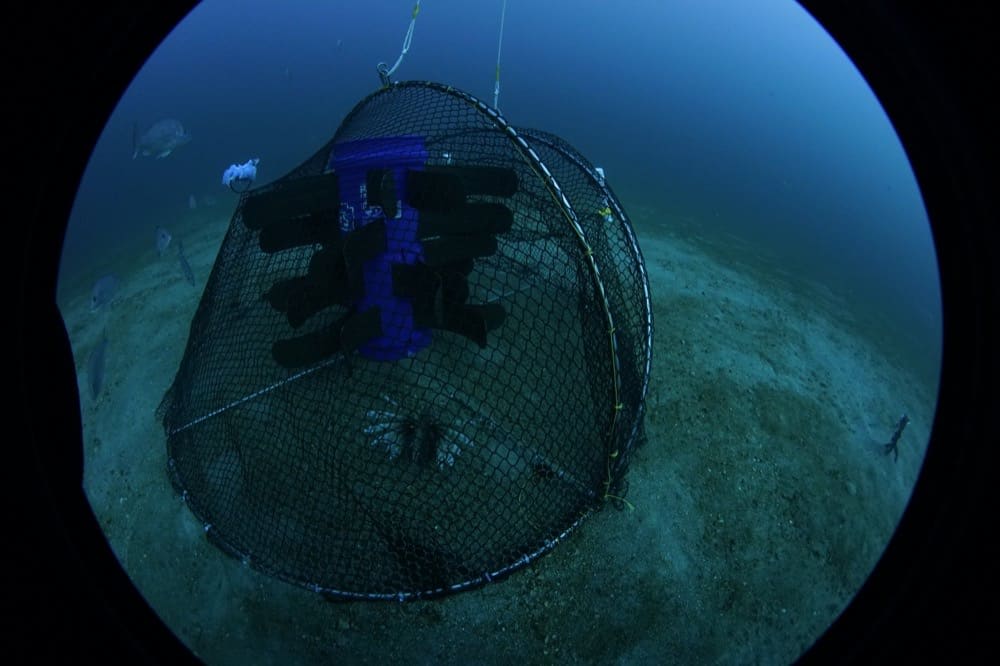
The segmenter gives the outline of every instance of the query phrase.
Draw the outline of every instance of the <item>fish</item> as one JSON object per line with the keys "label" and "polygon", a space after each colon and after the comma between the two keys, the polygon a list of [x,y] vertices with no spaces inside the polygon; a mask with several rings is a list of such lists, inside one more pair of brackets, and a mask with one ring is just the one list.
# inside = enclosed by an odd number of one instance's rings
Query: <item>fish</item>
{"label": "fish", "polygon": [[120,280],[113,272],[97,279],[93,286],[90,304],[90,311],[94,312],[108,305],[116,295],[120,286]]}
{"label": "fish", "polygon": [[156,122],[151,126],[139,137],[137,124],[133,124],[133,160],[139,156],[152,157],[159,159],[167,157],[177,148],[189,142],[192,138],[184,129],[181,123],[174,119],[168,118]]}
{"label": "fish", "polygon": [[189,209],[193,210],[197,208],[197,201],[194,194],[189,194],[188,205]]}
{"label": "fish", "polygon": [[193,286],[195,286],[195,280],[193,272],[189,263],[183,251],[183,246],[182,241],[178,239],[177,247],[178,259],[181,268],[186,280]]}
{"label": "fish", "polygon": [[163,226],[157,226],[155,232],[155,243],[158,256],[162,257],[169,245],[172,239],[172,235]]}
{"label": "fish", "polygon": [[92,351],[88,359],[87,365],[88,381],[90,387],[92,399],[96,400],[103,386],[106,362],[108,339],[105,331],[102,335],[101,339]]}

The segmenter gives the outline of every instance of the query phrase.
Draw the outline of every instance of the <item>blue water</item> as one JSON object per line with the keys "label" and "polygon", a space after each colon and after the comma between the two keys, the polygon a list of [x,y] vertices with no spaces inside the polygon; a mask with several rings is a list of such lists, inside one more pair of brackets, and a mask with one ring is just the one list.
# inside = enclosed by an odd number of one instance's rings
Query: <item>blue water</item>
{"label": "blue water", "polygon": [[[800,7],[784,0],[656,2],[514,2],[507,8],[502,56],[500,109],[514,125],[542,128],[562,136],[607,171],[611,183],[625,203],[640,201],[678,219],[694,220],[708,232],[727,232],[768,249],[791,273],[819,281],[855,300],[858,310],[880,313],[915,347],[939,348],[940,306],[935,256],[926,215],[904,152],[888,120],[863,78],[824,30]],[[151,57],[122,98],[97,144],[67,231],[64,274],[98,270],[127,239],[149,238],[157,221],[185,211],[189,194],[212,194],[225,204],[233,197],[219,182],[226,166],[260,156],[260,181],[280,177],[326,141],[355,103],[378,86],[375,64],[397,59],[413,5],[407,1],[317,3],[309,0],[275,3],[252,0],[244,2],[212,1],[199,5]],[[428,1],[422,4],[411,48],[394,78],[442,80],[492,102],[501,2]],[[179,118],[194,139],[164,160],[131,160],[132,123],[142,128],[163,117]]]}

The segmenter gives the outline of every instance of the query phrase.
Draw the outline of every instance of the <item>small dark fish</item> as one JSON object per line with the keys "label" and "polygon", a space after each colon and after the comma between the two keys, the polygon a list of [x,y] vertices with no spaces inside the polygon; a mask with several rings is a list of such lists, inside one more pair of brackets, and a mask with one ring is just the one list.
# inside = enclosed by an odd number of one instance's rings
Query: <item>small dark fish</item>
{"label": "small dark fish", "polygon": [[108,340],[105,332],[100,340],[90,354],[87,365],[88,379],[91,391],[92,399],[96,400],[103,386],[104,380],[107,350]]}
{"label": "small dark fish", "polygon": [[184,254],[182,241],[178,239],[177,247],[178,259],[181,268],[186,280],[193,286],[195,286],[195,280],[193,272],[187,259]]}
{"label": "small dark fish", "polygon": [[116,295],[120,285],[120,281],[114,273],[101,276],[95,283],[92,289],[92,294],[90,304],[90,311],[94,312],[109,304]]}
{"label": "small dark fish", "polygon": [[167,230],[161,226],[157,226],[155,233],[155,240],[158,256],[162,257],[169,245],[172,239],[172,235]]}

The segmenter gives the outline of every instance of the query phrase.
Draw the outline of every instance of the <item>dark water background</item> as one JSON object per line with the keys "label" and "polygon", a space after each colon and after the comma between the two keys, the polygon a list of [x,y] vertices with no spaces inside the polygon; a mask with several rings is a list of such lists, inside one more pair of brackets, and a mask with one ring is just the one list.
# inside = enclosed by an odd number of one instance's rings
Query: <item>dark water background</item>
{"label": "dark water background", "polygon": [[[920,350],[940,350],[940,298],[930,230],[913,174],[889,121],[863,79],[837,45],[805,11],[789,0],[719,0],[533,3],[509,1],[503,43],[500,109],[512,124],[548,130],[562,136],[603,168],[624,203],[654,207],[667,219],[695,225],[705,234],[729,234],[759,247],[793,275],[824,283],[859,312],[872,315],[933,375],[940,357]],[[378,86],[375,63],[396,61],[413,6],[409,0],[358,2],[211,0],[198,6],[148,61],[109,120],[84,177],[66,236],[61,286],[91,281],[138,247],[152,244],[154,228],[187,213],[189,194],[215,196],[222,207],[236,202],[219,181],[227,165],[260,156],[259,182],[282,176],[325,142],[355,103]],[[441,80],[492,102],[501,1],[426,0],[421,6],[412,46],[395,78]],[[132,125],[144,128],[162,117],[179,118],[194,139],[164,160],[132,159]]]}

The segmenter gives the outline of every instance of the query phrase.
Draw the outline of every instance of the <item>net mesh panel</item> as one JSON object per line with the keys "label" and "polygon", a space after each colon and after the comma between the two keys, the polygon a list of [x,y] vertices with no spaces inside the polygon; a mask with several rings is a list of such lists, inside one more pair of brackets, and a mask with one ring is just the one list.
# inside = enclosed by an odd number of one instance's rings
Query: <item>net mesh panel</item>
{"label": "net mesh panel", "polygon": [[[157,412],[166,430],[170,479],[217,546],[261,571],[335,597],[404,599],[445,594],[494,580],[547,552],[591,511],[622,500],[629,454],[642,442],[643,403],[649,374],[652,325],[647,280],[639,248],[620,204],[587,161],[563,140],[541,131],[514,129],[483,103],[450,87],[424,82],[398,83],[368,96],[346,117],[332,141],[286,177],[242,195],[192,322],[184,359]],[[504,314],[489,325],[484,339],[431,325],[428,342],[393,360],[378,360],[349,345],[293,368],[276,360],[275,342],[335,329],[359,309],[358,290],[296,322],[265,296],[276,286],[309,275],[325,243],[309,242],[273,251],[250,224],[248,208],[302,188],[331,171],[331,155],[354,143],[394,137],[420,137],[422,168],[496,167],[516,174],[516,192],[469,195],[466,204],[497,204],[510,213],[510,226],[491,234],[496,246],[478,253],[461,272],[462,304]],[[441,293],[433,288],[427,300],[440,310]]]}

